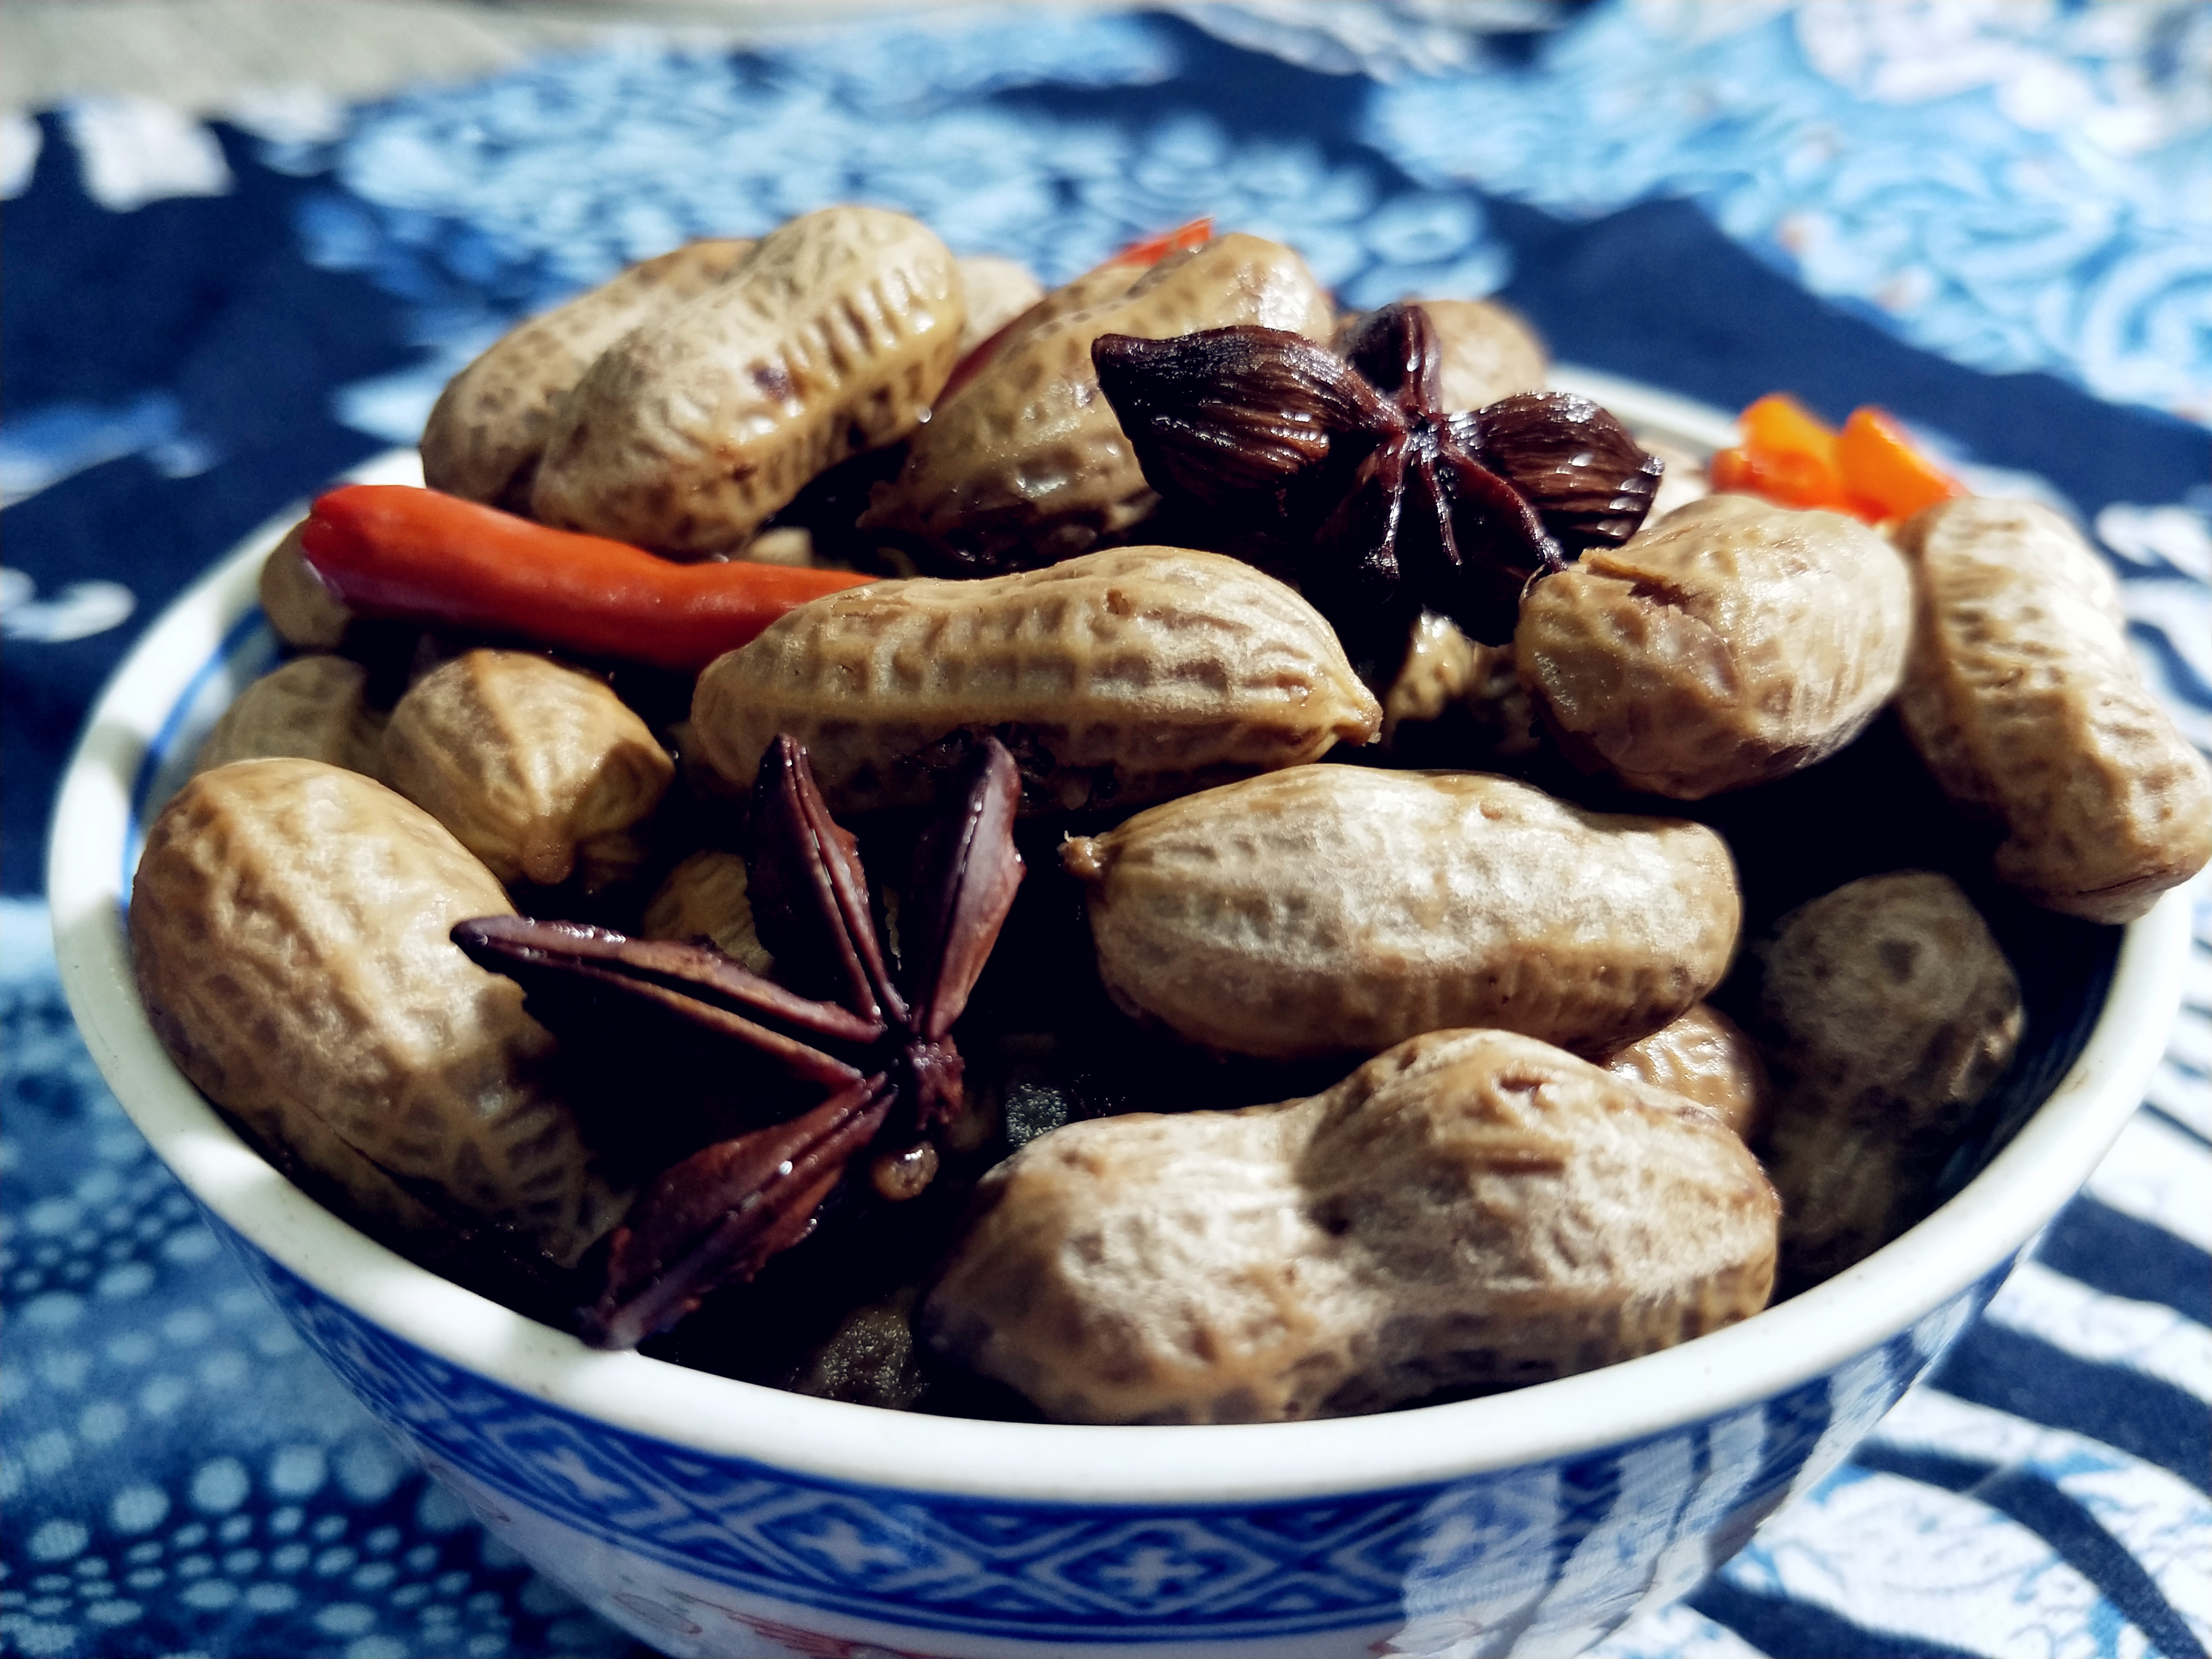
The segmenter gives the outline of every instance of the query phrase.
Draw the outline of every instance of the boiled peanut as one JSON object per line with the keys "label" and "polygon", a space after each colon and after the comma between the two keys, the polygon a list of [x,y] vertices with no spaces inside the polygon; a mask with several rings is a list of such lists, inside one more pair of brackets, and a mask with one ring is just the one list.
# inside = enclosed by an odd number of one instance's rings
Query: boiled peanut
{"label": "boiled peanut", "polygon": [[1607,1071],[1668,1092],[1714,1111],[1728,1127],[1747,1142],[1756,1139],[1762,1130],[1772,1087],[1754,1042],[1734,1021],[1712,1006],[1702,1002],[1675,1020],[1604,1060]]}
{"label": "boiled peanut", "polygon": [[1241,1111],[1119,1115],[1065,1126],[1030,1144],[983,1177],[969,1228],[922,1306],[917,1329],[939,1352],[1014,1387],[1054,1420],[1125,1423],[1277,1421],[1382,1409],[1434,1395],[1517,1385],[1583,1370],[1674,1344],[1750,1316],[1765,1304],[1775,1267],[1776,1198],[1749,1152],[1712,1115],[1523,1036],[1492,1030],[1437,1031],[1398,1045],[1319,1097]]}
{"label": "boiled peanut", "polygon": [[1776,1090],[1761,1152],[1784,1203],[1784,1279],[1794,1289],[1841,1272],[1920,1219],[1937,1201],[1936,1181],[1977,1108],[2008,1066],[2024,1026],[2017,979],[1978,911],[1951,878],[1927,871],[1903,871],[1856,880],[1786,914],[1751,953],[1759,976],[1758,1032]]}
{"label": "boiled peanut", "polygon": [[[155,1030],[176,1063],[201,1090],[373,1231],[417,1247],[448,1241],[458,1219],[506,1226],[566,1264],[619,1219],[627,1199],[605,1182],[553,1079],[554,1039],[525,1013],[519,986],[476,968],[447,938],[457,921],[512,909],[496,879],[428,815],[372,780],[310,760],[271,759],[237,762],[193,778],[153,823],[133,886],[129,924],[138,986]],[[413,1194],[427,1187],[439,1195],[429,1206]]]}
{"label": "boiled peanut", "polygon": [[1089,556],[1042,570],[981,580],[892,580],[839,592],[792,611],[747,646],[713,663],[698,681],[691,720],[705,759],[733,784],[749,785],[770,739],[787,732],[805,743],[823,795],[839,811],[929,802],[936,785],[930,762],[946,740],[975,730],[996,732],[1022,762],[1028,804],[1066,808],[1152,800],[1211,781],[1310,760],[1338,742],[1364,743],[1378,726],[1381,709],[1354,673],[1328,624],[1291,588],[1231,557],[1169,548],[1127,548]]}
{"label": "boiled peanut", "polygon": [[765,976],[772,968],[772,956],[760,942],[750,905],[746,867],[740,855],[710,848],[690,854],[670,872],[645,908],[641,936],[648,939],[684,940],[704,939],[752,971]]}
{"label": "boiled peanut", "polygon": [[520,507],[527,505],[535,468],[552,427],[556,404],[577,384],[597,357],[635,328],[654,320],[722,282],[753,244],[750,240],[718,239],[697,241],[630,267],[607,282],[519,325],[493,343],[447,384],[428,418],[420,444],[425,482],[430,488],[489,504]]}
{"label": "boiled peanut", "polygon": [[1716,986],[1728,967],[1741,914],[1732,862],[1718,836],[1686,821],[1592,812],[1505,778],[1468,773],[1407,773],[1308,765],[1202,792],[1151,810],[1099,836],[1066,842],[1062,862],[1085,884],[1097,957],[1107,990],[1124,1006],[1212,1049],[1279,1059],[1376,1051],[1423,1031],[1471,1024],[1505,1027],[1578,1051],[1605,1054],[1672,1022]]}
{"label": "boiled peanut", "polygon": [[380,775],[446,826],[502,881],[556,884],[575,878],[587,892],[630,877],[647,855],[641,833],[672,781],[674,764],[642,721],[601,680],[531,653],[479,649],[447,660],[418,681],[398,703],[384,736]]}
{"label": "boiled peanut", "polygon": [[264,562],[258,582],[258,602],[278,637],[289,646],[304,650],[331,652],[338,647],[355,617],[343,604],[334,597],[306,562],[301,541],[306,520],[290,529]]}
{"label": "boiled peanut", "polygon": [[1966,811],[1999,823],[2007,836],[1994,855],[1996,876],[2045,907],[2103,923],[2131,921],[2212,860],[2212,774],[2144,684],[2130,654],[2113,579],[2101,559],[2058,514],[2034,503],[1968,497],[1933,506],[1905,524],[1898,539],[1917,578],[1918,625],[1898,707],[1907,732],[1948,794]]}
{"label": "boiled peanut", "polygon": [[202,772],[238,759],[289,757],[318,760],[373,776],[376,772],[385,716],[366,701],[367,671],[356,663],[337,656],[319,654],[299,657],[258,679],[243,690],[216,723],[198,754],[194,769]]}
{"label": "boiled peanut", "polygon": [[1538,745],[1534,713],[1519,678],[1511,643],[1493,646],[1472,640],[1448,617],[1425,611],[1415,623],[1403,661],[1382,698],[1384,712],[1382,742],[1386,750],[1400,750],[1401,735],[1411,742],[1427,742],[1437,722],[1449,722],[1449,741],[1485,758],[1503,759],[1533,752]]}
{"label": "boiled peanut", "polygon": [[[1522,319],[1509,307],[1493,301],[1448,299],[1421,299],[1413,301],[1427,313],[1441,350],[1439,388],[1443,407],[1454,411],[1476,410],[1513,394],[1544,391],[1549,361],[1542,341]],[[1340,341],[1360,324],[1360,314],[1346,318],[1337,331]]]}
{"label": "boiled peanut", "polygon": [[912,534],[947,557],[988,569],[1036,565],[1077,555],[1138,522],[1156,501],[1113,409],[1102,395],[1090,354],[1092,341],[1106,332],[1155,339],[1232,324],[1256,324],[1327,340],[1334,322],[1326,295],[1291,250],[1256,238],[1235,234],[1159,262],[1114,298],[1023,325],[977,374],[932,414],[895,482],[877,487],[861,526]]}
{"label": "boiled peanut", "polygon": [[1578,765],[1608,771],[1631,788],[1690,800],[1778,777],[1826,757],[1856,736],[1893,693],[1902,674],[1911,623],[1911,581],[1895,550],[1868,527],[1836,514],[1792,511],[1733,494],[1694,500],[1615,549],[1593,548],[1565,571],[1538,581],[1524,600],[1514,641],[1519,672],[1540,713]]}
{"label": "boiled peanut", "polygon": [[963,356],[1031,308],[1044,297],[1045,290],[1036,276],[1018,260],[996,256],[962,256],[956,261],[962,282],[965,316],[958,349]]}
{"label": "boiled peanut", "polygon": [[557,409],[531,495],[532,515],[545,522],[627,540],[681,557],[733,550],[817,473],[850,455],[902,438],[923,418],[956,362],[963,314],[958,275],[951,252],[918,221],[882,210],[846,205],[803,216],[769,234],[714,288],[629,333],[601,355]]}

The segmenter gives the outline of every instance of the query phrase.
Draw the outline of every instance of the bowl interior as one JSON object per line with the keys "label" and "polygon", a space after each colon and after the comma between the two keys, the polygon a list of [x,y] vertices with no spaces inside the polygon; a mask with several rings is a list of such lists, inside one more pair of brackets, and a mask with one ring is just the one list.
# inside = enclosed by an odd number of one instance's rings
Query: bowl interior
{"label": "bowl interior", "polygon": [[[1389,1489],[1624,1443],[1781,1393],[1876,1348],[2002,1265],[2083,1181],[2138,1100],[2177,1006],[2188,933],[2185,894],[2176,893],[2127,930],[2092,927],[2015,904],[1993,916],[2029,991],[2031,1035],[2018,1066],[1949,1174],[1958,1194],[1922,1224],[1842,1275],[1743,1324],[1643,1358],[1504,1395],[1365,1418],[1287,1425],[1107,1429],[930,1419],[924,1436],[909,1416],[765,1389],[629,1354],[600,1353],[412,1266],[313,1204],[244,1145],[166,1059],[137,1001],[121,921],[144,821],[189,770],[191,752],[216,713],[275,653],[255,602],[255,574],[298,509],[273,519],[152,626],[104,696],[64,781],[51,856],[49,889],[63,981],[95,1060],[156,1151],[226,1225],[299,1279],[416,1348],[578,1414],[685,1446],[860,1485],[1096,1504],[1218,1503]],[[1626,419],[1700,450],[1733,433],[1725,416],[1595,375],[1560,379],[1601,397]],[[420,482],[413,456],[393,454],[358,471],[366,482]]]}

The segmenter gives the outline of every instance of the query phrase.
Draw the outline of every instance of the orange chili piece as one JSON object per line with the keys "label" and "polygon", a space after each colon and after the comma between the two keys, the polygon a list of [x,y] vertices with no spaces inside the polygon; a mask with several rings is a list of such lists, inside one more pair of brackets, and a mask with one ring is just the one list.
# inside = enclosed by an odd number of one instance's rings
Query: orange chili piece
{"label": "orange chili piece", "polygon": [[1716,489],[1750,491],[1786,507],[1843,508],[1847,501],[1838,465],[1836,434],[1792,398],[1777,392],[1760,398],[1746,409],[1738,420],[1745,438],[1741,447],[1720,452],[1713,458],[1711,474]]}
{"label": "orange chili piece", "polygon": [[1913,449],[1895,422],[1878,408],[1863,405],[1848,418],[1836,445],[1844,486],[1856,505],[1878,520],[1905,517],[1940,501],[1970,494],[1965,487]]}
{"label": "orange chili piece", "polygon": [[404,486],[349,485],[328,492],[315,501],[301,543],[307,562],[337,599],[356,613],[514,636],[585,655],[619,659],[690,674],[754,638],[777,617],[807,600],[875,580],[855,573],[788,568],[741,562],[679,564],[629,544],[544,526],[504,512],[428,489]]}
{"label": "orange chili piece", "polygon": [[1758,399],[1739,416],[1744,443],[1716,453],[1708,466],[1715,489],[1756,494],[1785,507],[1840,510],[1873,523],[1905,517],[1939,501],[1971,493],[1913,448],[1893,418],[1869,405],[1856,410],[1838,434],[1792,398],[1778,392]]}

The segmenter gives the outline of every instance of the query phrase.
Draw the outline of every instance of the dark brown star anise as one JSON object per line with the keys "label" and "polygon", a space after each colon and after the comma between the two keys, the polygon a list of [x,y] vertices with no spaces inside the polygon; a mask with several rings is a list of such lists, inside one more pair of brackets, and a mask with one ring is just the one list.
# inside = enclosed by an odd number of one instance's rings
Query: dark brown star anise
{"label": "dark brown star anise", "polygon": [[870,1152],[876,1192],[893,1200],[918,1194],[938,1167],[932,1132],[956,1118],[963,1106],[963,1062],[951,1035],[1002,927],[1024,872],[1011,832],[1020,784],[1013,758],[994,738],[976,744],[952,775],[948,803],[921,836],[900,915],[900,972],[890,969],[854,838],[834,822],[814,782],[803,746],[787,735],[770,745],[755,787],[749,884],[757,925],[789,987],[751,973],[710,945],[640,939],[576,923],[497,915],[459,923],[451,936],[479,964],[522,982],[534,1012],[556,1021],[580,1006],[579,991],[638,1000],[714,1043],[762,1057],[827,1096],[803,1114],[714,1143],[673,1164],[652,1181],[611,1240],[604,1292],[579,1315],[585,1339],[601,1347],[628,1347],[675,1324],[721,1283],[751,1277],[770,1256],[800,1242],[854,1158]]}
{"label": "dark brown star anise", "polygon": [[1441,345],[1426,312],[1403,302],[1369,314],[1345,341],[1342,357],[1294,333],[1245,325],[1158,340],[1104,334],[1092,346],[1098,377],[1151,485],[1170,504],[1289,549],[1304,591],[1336,627],[1356,660],[1390,656],[1423,607],[1449,616],[1474,638],[1493,644],[1510,639],[1526,586],[1590,545],[1624,542],[1643,521],[1662,470],[1602,408],[1571,393],[1536,393],[1508,398],[1478,411],[1451,412],[1440,403]]}

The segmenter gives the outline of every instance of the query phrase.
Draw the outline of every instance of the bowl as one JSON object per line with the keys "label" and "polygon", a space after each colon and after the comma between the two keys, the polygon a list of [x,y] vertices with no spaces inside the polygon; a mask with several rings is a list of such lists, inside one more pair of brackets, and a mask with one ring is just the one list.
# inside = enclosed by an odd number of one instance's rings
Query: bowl
{"label": "bowl", "polygon": [[[2183,891],[2124,930],[2066,923],[2013,940],[2033,1022],[1995,1128],[1957,1163],[1960,1189],[1927,1220],[1843,1274],[1744,1323],[1635,1361],[1499,1395],[1357,1419],[1235,1426],[1106,1428],[939,1419],[785,1394],[625,1353],[599,1352],[413,1266],[314,1204],[246,1145],[168,1061],[138,1005],[123,921],[143,823],[183,777],[201,733],[276,648],[255,603],[256,573],[297,508],[246,541],[150,627],[104,695],[63,782],[48,888],[63,983],[92,1054],[127,1111],[252,1273],[349,1387],[498,1536],[611,1620],[672,1655],[1144,1656],[1148,1659],[1332,1659],[1360,1653],[1571,1655],[1694,1587],[1778,1509],[1838,1463],[1990,1301],[2026,1243],[2085,1180],[2140,1099],[2178,1006],[2189,929]],[[1563,377],[1645,430],[1700,449],[1729,438],[1726,417],[1599,376]],[[355,475],[372,482],[420,481],[413,456],[395,454]]]}

